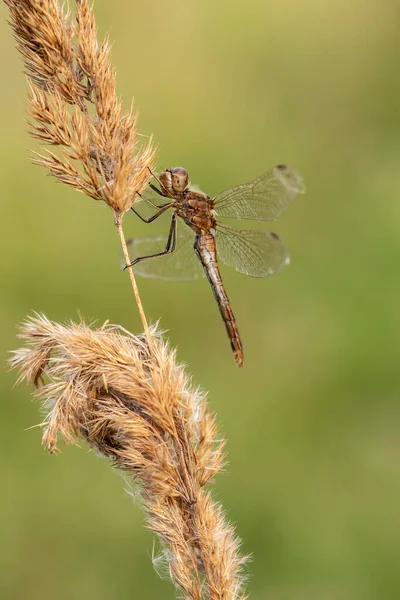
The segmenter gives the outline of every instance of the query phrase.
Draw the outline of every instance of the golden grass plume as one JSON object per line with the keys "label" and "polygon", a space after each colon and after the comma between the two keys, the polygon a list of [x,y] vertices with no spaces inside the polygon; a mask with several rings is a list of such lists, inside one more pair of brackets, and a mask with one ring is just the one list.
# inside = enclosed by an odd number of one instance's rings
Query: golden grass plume
{"label": "golden grass plume", "polygon": [[56,451],[58,435],[72,443],[82,438],[96,451],[106,457],[138,483],[149,527],[161,538],[171,578],[184,598],[198,600],[244,600],[242,568],[246,560],[239,552],[239,543],[232,526],[227,523],[221,506],[215,503],[205,486],[224,465],[224,441],[219,435],[215,419],[208,409],[204,393],[193,387],[183,367],[177,364],[175,354],[157,333],[152,331],[152,345],[148,344],[146,336],[137,337],[116,326],[106,324],[98,329],[92,329],[84,323],[63,325],[52,322],[39,314],[26,320],[22,326],[20,335],[26,346],[14,352],[11,364],[20,370],[19,384],[24,380],[35,384],[46,411],[43,438],[44,445],[51,452]]}
{"label": "golden grass plume", "polygon": [[[43,154],[35,153],[34,162],[47,168],[50,174],[60,181],[96,200],[103,200],[112,210],[126,264],[130,261],[122,226],[122,218],[149,183],[155,158],[155,151],[151,138],[143,148],[138,144],[137,115],[133,108],[124,113],[116,92],[116,77],[110,58],[110,45],[108,39],[101,43],[97,40],[97,29],[93,11],[86,0],[76,0],[75,18],[61,6],[57,0],[4,0],[9,9],[10,21],[19,50],[23,58],[29,85],[28,105],[31,117],[30,134],[41,142],[59,149],[59,154],[43,147]],[[133,272],[130,267],[129,275],[143,326],[150,343],[148,325]]]}
{"label": "golden grass plume", "polygon": [[60,181],[71,186],[97,200],[104,200],[117,214],[126,212],[150,180],[155,154],[151,139],[143,148],[138,148],[137,115],[132,108],[125,114],[116,92],[116,76],[110,60],[110,45],[107,39],[101,43],[97,40],[97,29],[93,11],[86,0],[76,0],[76,13],[74,18],[62,8],[57,0],[4,0],[9,9],[10,21],[19,50],[23,58],[29,82],[29,111],[34,120],[30,125],[32,136],[46,144],[61,148],[59,156],[47,148],[42,155],[37,155],[36,162],[44,166]]}
{"label": "golden grass plume", "polygon": [[[83,439],[97,452],[107,457],[138,484],[149,527],[159,535],[171,577],[183,598],[197,600],[239,600],[244,598],[242,569],[246,559],[239,553],[239,540],[226,520],[221,506],[213,501],[206,485],[224,465],[224,441],[219,437],[214,417],[208,410],[203,393],[193,387],[183,367],[177,364],[175,355],[154,329],[149,330],[132,269],[128,269],[145,332],[137,337],[116,326],[106,325],[96,330],[84,324],[59,325],[40,315],[27,319],[20,333],[26,345],[15,352],[11,364],[20,369],[20,379],[36,385],[46,411],[42,441],[49,451],[56,451],[58,436],[71,443]],[[46,149],[34,159],[60,181],[97,200],[103,200],[112,209],[127,265],[129,258],[122,229],[122,217],[149,182],[156,153],[151,140],[142,148],[138,142],[137,116],[133,108],[125,114],[116,93],[115,73],[110,62],[110,47],[108,41],[99,44],[93,11],[86,0],[76,0],[75,19],[55,0],[4,0],[10,10],[10,20],[29,81],[29,110],[32,117],[31,134],[41,142],[58,149],[58,154]]]}

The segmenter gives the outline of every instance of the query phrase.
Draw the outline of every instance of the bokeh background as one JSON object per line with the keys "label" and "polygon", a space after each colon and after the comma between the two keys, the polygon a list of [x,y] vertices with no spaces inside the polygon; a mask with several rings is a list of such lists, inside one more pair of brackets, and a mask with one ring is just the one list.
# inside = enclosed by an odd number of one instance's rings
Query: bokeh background
{"label": "bokeh background", "polygon": [[[229,467],[213,486],[244,541],[244,551],[253,553],[248,589],[253,600],[388,600],[400,598],[400,373],[400,168],[400,8],[397,0],[275,1],[181,0],[138,2],[96,0],[96,12],[101,35],[110,32],[120,92],[128,106],[133,95],[140,112],[140,132],[154,135],[159,147],[158,167],[185,165],[193,182],[212,195],[231,185],[246,182],[276,163],[286,162],[302,173],[308,189],[273,226],[289,246],[293,263],[280,274],[265,280],[252,280],[225,268],[223,274],[246,347],[246,368],[237,370],[215,302],[206,281],[178,284],[141,279],[140,286],[148,318],[160,321],[197,383],[209,391],[209,401],[228,440]],[[47,456],[40,445],[40,429],[26,429],[40,421],[38,403],[32,403],[30,388],[12,389],[16,376],[4,369],[1,380],[0,598],[9,599],[174,599],[172,584],[157,577],[151,566],[153,536],[143,528],[143,514],[124,490],[124,480],[86,448],[65,447],[61,456]],[[17,347],[16,326],[35,309],[58,321],[85,318],[117,322],[137,333],[141,328],[127,276],[120,271],[118,241],[108,208],[58,184],[30,163],[27,149],[36,147],[25,131],[26,87],[3,5],[0,9],[1,131],[0,305],[1,361],[4,366],[9,350]],[[150,230],[133,216],[125,220],[127,235],[146,235]]]}

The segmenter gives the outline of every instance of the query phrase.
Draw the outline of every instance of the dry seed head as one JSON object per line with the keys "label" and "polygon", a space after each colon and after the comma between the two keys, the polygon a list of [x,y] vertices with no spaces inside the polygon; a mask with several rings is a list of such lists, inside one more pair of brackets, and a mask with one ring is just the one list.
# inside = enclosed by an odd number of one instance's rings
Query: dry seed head
{"label": "dry seed head", "polygon": [[[138,482],[149,525],[162,540],[170,575],[183,597],[195,600],[243,600],[241,569],[245,559],[238,553],[238,541],[231,526],[226,523],[221,508],[212,501],[204,486],[224,465],[223,441],[219,438],[214,418],[207,409],[204,394],[193,388],[183,368],[176,363],[175,355],[154,331],[149,331],[131,271],[132,282],[146,332],[144,336],[135,337],[111,325],[93,331],[84,324],[64,326],[39,316],[26,320],[21,335],[27,345],[15,352],[11,363],[20,369],[20,379],[36,384],[46,411],[42,443],[51,451],[56,451],[58,435],[72,443],[81,438]],[[30,84],[29,102],[32,119],[31,134],[40,141],[59,149],[59,155],[48,149],[34,159],[59,180],[95,199],[104,200],[113,210],[123,249],[127,251],[121,224],[122,216],[148,184],[155,156],[152,140],[139,150],[137,136],[137,115],[133,109],[124,114],[116,93],[115,74],[110,61],[109,41],[99,44],[93,12],[86,0],[76,0],[76,21],[72,20],[56,0],[5,0],[10,12],[10,19]]]}
{"label": "dry seed head", "polygon": [[151,138],[143,147],[139,147],[137,129],[137,115],[132,107],[127,113],[123,113],[121,103],[116,94],[116,80],[110,57],[110,45],[108,41],[99,44],[93,10],[86,0],[77,0],[75,21],[60,5],[56,0],[23,0],[5,0],[10,12],[10,21],[20,52],[23,57],[29,82],[29,110],[34,122],[30,123],[30,134],[41,142],[60,148],[58,155],[45,149],[44,154],[39,155],[35,162],[47,168],[54,177],[95,199],[104,200],[117,215],[128,211],[139,194],[143,192],[149,182],[155,158],[155,151]]}
{"label": "dry seed head", "polygon": [[123,470],[138,483],[149,527],[158,534],[162,542],[171,577],[184,597],[199,600],[236,600],[243,598],[241,570],[246,559],[239,554],[239,542],[232,527],[226,523],[222,508],[214,502],[204,486],[224,465],[224,441],[220,439],[214,417],[208,410],[204,394],[193,388],[183,367],[177,364],[175,354],[153,329],[150,347],[145,336],[136,337],[115,326],[107,325],[95,330],[82,323],[65,326],[50,321],[43,316],[34,316],[22,325],[20,337],[25,341],[25,346],[15,352],[10,364],[20,370],[19,381],[35,382],[46,412],[44,426],[43,443],[49,451],[56,451],[58,435],[72,443],[81,438],[99,453],[111,459],[116,467]]}

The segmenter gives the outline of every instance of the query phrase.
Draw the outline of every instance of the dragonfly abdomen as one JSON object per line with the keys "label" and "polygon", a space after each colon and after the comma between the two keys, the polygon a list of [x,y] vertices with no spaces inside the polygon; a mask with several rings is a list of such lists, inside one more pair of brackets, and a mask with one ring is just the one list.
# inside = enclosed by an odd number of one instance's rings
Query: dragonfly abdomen
{"label": "dragonfly abdomen", "polygon": [[229,299],[227,295],[223,284],[218,265],[217,258],[215,238],[213,234],[209,233],[208,234],[198,235],[195,242],[195,250],[202,264],[214,294],[231,343],[231,348],[238,366],[243,366],[244,358],[243,346],[238,329],[235,317],[232,310]]}

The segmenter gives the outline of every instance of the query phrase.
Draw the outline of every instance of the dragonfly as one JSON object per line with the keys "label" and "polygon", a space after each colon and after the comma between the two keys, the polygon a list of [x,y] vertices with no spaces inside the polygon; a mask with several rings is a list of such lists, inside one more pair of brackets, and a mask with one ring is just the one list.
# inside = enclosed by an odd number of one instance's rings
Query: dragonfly
{"label": "dragonfly", "polygon": [[[304,193],[303,179],[290,167],[279,163],[252,182],[227,189],[212,198],[190,185],[188,171],[182,167],[167,168],[158,177],[154,175],[159,187],[150,182],[149,187],[153,197],[163,197],[164,204],[156,204],[147,197],[141,197],[157,211],[149,218],[145,218],[132,206],[132,211],[144,222],[151,223],[168,211],[173,210],[167,239],[156,236],[129,240],[128,245],[136,256],[125,268],[133,267],[135,273],[145,277],[173,280],[190,280],[205,274],[209,282],[227,331],[235,361],[241,367],[244,363],[244,351],[236,320],[223,283],[219,267],[219,260],[241,273],[258,278],[266,277],[279,271],[290,262],[289,254],[284,244],[276,233],[260,230],[238,229],[221,221],[220,217],[248,220],[275,221],[290,204],[298,193]],[[161,241],[166,245],[155,253],[155,244]]]}

